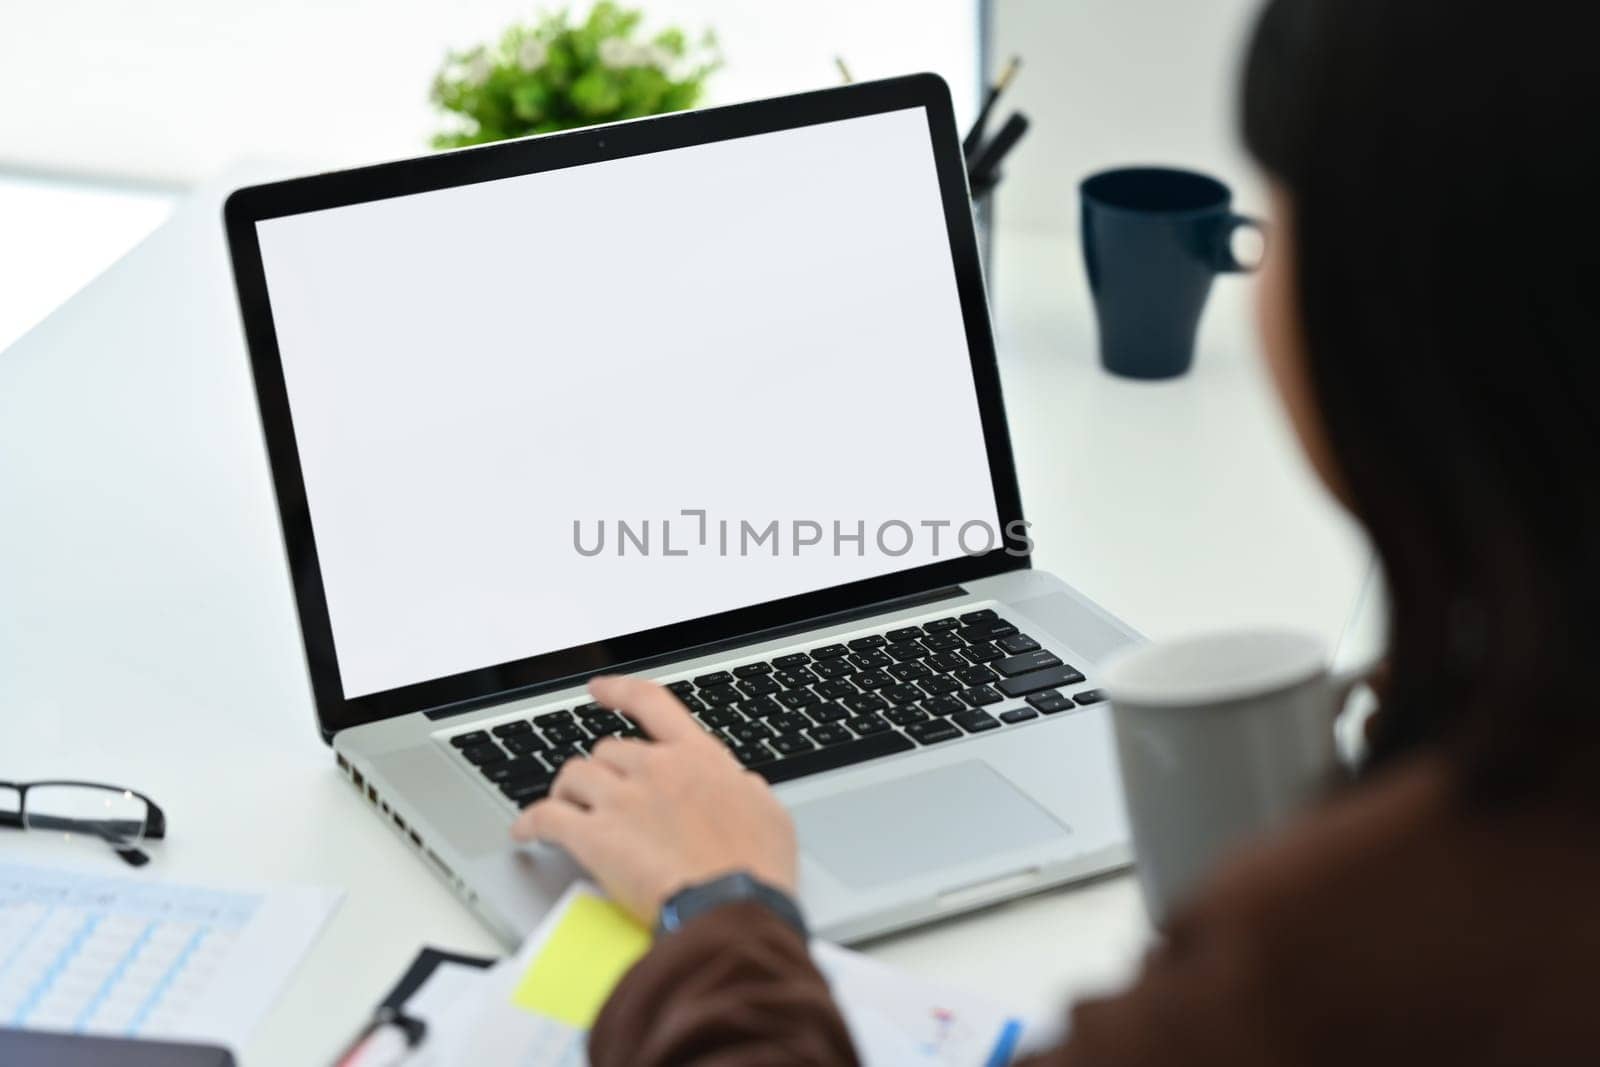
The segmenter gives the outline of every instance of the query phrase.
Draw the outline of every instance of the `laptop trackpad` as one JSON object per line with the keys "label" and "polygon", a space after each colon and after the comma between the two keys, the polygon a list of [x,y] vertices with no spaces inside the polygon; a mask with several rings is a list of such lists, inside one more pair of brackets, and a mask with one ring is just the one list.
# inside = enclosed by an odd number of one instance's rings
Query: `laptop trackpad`
{"label": "laptop trackpad", "polygon": [[983,761],[971,760],[805,802],[792,810],[804,851],[840,881],[855,888],[866,888],[961,867],[988,857],[1067,837],[1069,830]]}

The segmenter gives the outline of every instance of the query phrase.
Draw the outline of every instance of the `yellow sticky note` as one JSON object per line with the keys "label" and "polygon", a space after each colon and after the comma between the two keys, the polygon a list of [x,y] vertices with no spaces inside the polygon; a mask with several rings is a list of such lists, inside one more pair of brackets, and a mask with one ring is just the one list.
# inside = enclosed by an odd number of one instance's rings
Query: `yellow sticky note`
{"label": "yellow sticky note", "polygon": [[607,900],[587,894],[576,895],[512,992],[512,1003],[518,1007],[586,1030],[592,1027],[602,1005],[628,968],[650,948],[651,935],[619,907]]}

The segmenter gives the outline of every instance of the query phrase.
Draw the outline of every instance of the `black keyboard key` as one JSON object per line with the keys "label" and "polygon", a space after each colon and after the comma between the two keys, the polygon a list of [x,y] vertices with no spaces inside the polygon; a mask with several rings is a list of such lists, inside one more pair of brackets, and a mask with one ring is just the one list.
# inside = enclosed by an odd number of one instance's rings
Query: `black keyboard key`
{"label": "black keyboard key", "polygon": [[766,718],[786,710],[770,696],[762,696],[741,702],[738,707],[748,718]]}
{"label": "black keyboard key", "polygon": [[1040,691],[1078,683],[1084,681],[1084,676],[1067,664],[1000,680],[998,688],[1007,696],[1016,697]]}
{"label": "black keyboard key", "polygon": [[883,717],[895,725],[905,727],[914,724],[928,721],[930,717],[927,712],[915,707],[902,706],[889,709],[883,713]]}
{"label": "black keyboard key", "polygon": [[916,686],[908,684],[901,684],[892,686],[879,690],[880,695],[891,704],[898,705],[913,703],[922,699],[925,695]]}
{"label": "black keyboard key", "polygon": [[737,682],[735,688],[749,697],[761,696],[781,691],[783,687],[776,679],[769,675],[759,675]]}
{"label": "black keyboard key", "polygon": [[840,678],[855,672],[856,668],[845,658],[836,658],[815,663],[811,665],[812,672],[822,679],[829,680]]}
{"label": "black keyboard key", "polygon": [[930,653],[947,653],[963,647],[965,643],[956,636],[947,633],[931,635],[924,638],[921,643]]}
{"label": "black keyboard key", "polygon": [[823,699],[809,689],[793,689],[778,694],[774,699],[785,708],[791,710],[797,710],[821,702]]}
{"label": "black keyboard key", "polygon": [[854,676],[849,680],[858,688],[864,690],[874,690],[894,684],[893,679],[886,673],[876,670],[862,672]]}
{"label": "black keyboard key", "polygon": [[694,684],[688,680],[678,680],[666,684],[666,688],[678,696],[685,696],[692,692],[694,688]]}
{"label": "black keyboard key", "polygon": [[926,633],[934,634],[955,629],[961,624],[955,617],[945,617],[922,624],[922,628]]}
{"label": "black keyboard key", "polygon": [[975,664],[953,672],[953,677],[967,686],[979,686],[986,685],[996,680],[997,676],[990,668],[980,664]]}
{"label": "black keyboard key", "polygon": [[526,807],[546,797],[550,788],[551,780],[537,782],[505,782],[500,784],[499,788],[504,795],[519,807]]}
{"label": "black keyboard key", "polygon": [[922,630],[919,625],[890,630],[886,635],[886,639],[890,644],[917,639],[922,635]]}
{"label": "black keyboard key", "polygon": [[845,725],[861,736],[868,736],[891,730],[892,726],[888,721],[875,714],[862,714],[846,720]]}
{"label": "black keyboard key", "polygon": [[587,738],[587,733],[573,722],[558,722],[541,728],[544,739],[552,745],[563,745],[574,744]]}
{"label": "black keyboard key", "polygon": [[989,641],[1014,634],[1018,632],[1016,627],[1009,623],[1000,620],[964,627],[957,632],[959,636],[970,644]]}
{"label": "black keyboard key", "polygon": [[853,653],[847,657],[847,661],[858,670],[868,670],[879,669],[889,666],[894,662],[889,656],[878,650],[870,650],[865,652]]}
{"label": "black keyboard key", "polygon": [[747,768],[752,768],[772,761],[776,756],[763,744],[759,742],[751,744],[737,744],[730,747],[730,751],[741,764]]}
{"label": "black keyboard key", "polygon": [[869,635],[864,637],[851,640],[847,643],[849,648],[858,652],[880,648],[886,644],[885,638],[880,635]]}
{"label": "black keyboard key", "polygon": [[743,743],[755,743],[773,737],[773,731],[762,722],[748,721],[729,727],[729,734]]}
{"label": "black keyboard key", "polygon": [[[550,725],[561,723],[572,724],[575,720],[572,711],[560,710],[545,713],[535,716],[532,720],[533,724],[542,729]],[[596,704],[594,710],[601,710]]]}
{"label": "black keyboard key", "polygon": [[846,743],[854,739],[853,735],[843,726],[835,724],[813,726],[807,733],[811,740],[819,745],[824,746]]}
{"label": "black keyboard key", "polygon": [[584,719],[584,728],[596,737],[609,737],[613,734],[618,734],[627,729],[627,720],[614,712],[604,712],[599,715],[590,715]]}
{"label": "black keyboard key", "polygon": [[960,622],[969,625],[997,620],[998,616],[993,609],[980,609],[960,615]]}
{"label": "black keyboard key", "polygon": [[1027,697],[1027,703],[1045,714],[1051,714],[1074,707],[1073,700],[1053,689],[1032,694]]}
{"label": "black keyboard key", "polygon": [[816,723],[823,724],[838,722],[848,717],[848,711],[836,703],[829,703],[807,708],[805,713]]}
{"label": "black keyboard key", "polygon": [[745,699],[745,695],[741,693],[732,684],[723,684],[714,687],[701,689],[698,694],[699,698],[707,705],[713,707],[728,705]]}
{"label": "black keyboard key", "polygon": [[1004,697],[992,687],[987,685],[983,685],[968,689],[959,694],[960,699],[973,706],[983,706],[1001,702]]}
{"label": "black keyboard key", "polygon": [[931,667],[942,672],[949,673],[963,668],[969,665],[969,661],[963,656],[955,652],[946,652],[930,656],[924,662]]}
{"label": "black keyboard key", "polygon": [[882,732],[847,743],[829,746],[796,755],[755,768],[756,772],[774,784],[911,750],[915,747],[910,740],[898,732],[886,729]]}
{"label": "black keyboard key", "polygon": [[1040,649],[1040,644],[1029,635],[1019,633],[1000,638],[996,643],[1009,655],[1016,655]]}
{"label": "black keyboard key", "polygon": [[804,713],[797,711],[788,711],[765,720],[767,726],[779,734],[797,733],[811,726],[812,722]]}
{"label": "black keyboard key", "polygon": [[977,733],[999,728],[1001,725],[1000,721],[988,713],[980,710],[975,709],[949,717],[950,721],[954,722],[969,733]]}
{"label": "black keyboard key", "polygon": [[993,669],[1008,677],[1061,665],[1062,661],[1050,651],[1039,649],[999,660],[993,663]]}
{"label": "black keyboard key", "polygon": [[[588,714],[604,710],[609,710],[599,703],[592,701],[575,709],[578,715]],[[567,714],[565,711],[559,714]]]}
{"label": "black keyboard key", "polygon": [[901,682],[912,682],[932,675],[932,670],[921,662],[908,662],[895,665],[887,670],[891,676]]}
{"label": "black keyboard key", "polygon": [[920,706],[932,715],[939,716],[947,716],[968,710],[968,706],[954,695],[944,695],[924,699]]}
{"label": "black keyboard key", "polygon": [[850,682],[843,679],[832,679],[818,683],[814,688],[815,692],[830,700],[835,700],[847,696],[853,695],[860,691]]}
{"label": "black keyboard key", "polygon": [[696,687],[703,690],[714,687],[728,685],[734,680],[731,673],[725,670],[710,673],[695,677],[693,681]]}
{"label": "black keyboard key", "polygon": [[759,675],[770,674],[773,668],[768,662],[757,662],[742,665],[734,668],[732,672],[735,677],[741,679],[751,678]]}
{"label": "black keyboard key", "polygon": [[772,661],[773,665],[780,670],[788,669],[805,664],[810,661],[810,657],[805,651],[777,656]]}
{"label": "black keyboard key", "polygon": [[1104,701],[1106,699],[1106,695],[1103,690],[1097,689],[1093,689],[1074,694],[1074,698],[1078,706],[1087,706]]}
{"label": "black keyboard key", "polygon": [[845,645],[835,643],[812,649],[810,653],[813,660],[820,661],[844,656],[847,651]]}
{"label": "black keyboard key", "polygon": [[540,775],[549,775],[549,769],[535,757],[503,759],[480,765],[478,770],[486,779],[497,785],[509,781],[525,779]]}
{"label": "black keyboard key", "polygon": [[999,717],[1002,722],[1009,724],[1013,724],[1038,717],[1038,713],[1033,707],[1018,707],[1000,713]]}
{"label": "black keyboard key", "polygon": [[887,702],[880,697],[873,693],[862,693],[844,698],[839,702],[856,714],[880,711],[887,707]]}
{"label": "black keyboard key", "polygon": [[692,694],[679,698],[681,703],[690,711],[696,713],[703,712],[709,706],[697,695]]}
{"label": "black keyboard key", "polygon": [[491,741],[488,733],[482,730],[477,730],[450,737],[450,743],[459,749],[483,744]]}
{"label": "black keyboard key", "polygon": [[940,696],[953,693],[963,688],[960,683],[951,678],[943,676],[935,676],[920,681],[916,683],[922,690],[931,696]]}
{"label": "black keyboard key", "polygon": [[528,721],[522,720],[513,720],[515,721],[500,724],[492,728],[492,733],[497,737],[503,739],[518,734],[531,733],[532,727]]}
{"label": "black keyboard key", "polygon": [[791,756],[811,751],[817,747],[815,743],[798,732],[779,736],[773,739],[769,743],[773,750],[781,756]]}
{"label": "black keyboard key", "polygon": [[469,745],[460,750],[464,758],[476,765],[480,765],[505,759],[507,754],[498,746],[486,740],[484,743]]}
{"label": "black keyboard key", "polygon": [[819,679],[807,669],[802,666],[778,671],[773,676],[784,687],[789,689],[804,688],[814,683]]}
{"label": "black keyboard key", "polygon": [[903,663],[917,660],[927,655],[928,651],[919,642],[909,641],[887,646],[884,651],[897,663]]}
{"label": "black keyboard key", "polygon": [[559,771],[560,767],[570,760],[583,757],[583,752],[574,745],[556,747],[542,754],[542,759],[554,770]]}
{"label": "black keyboard key", "polygon": [[988,663],[1004,658],[1004,654],[993,642],[979,642],[961,650],[961,654],[974,663]]}
{"label": "black keyboard key", "polygon": [[717,707],[700,714],[698,718],[707,725],[716,728],[726,728],[747,720],[742,715],[731,707]]}
{"label": "black keyboard key", "polygon": [[528,756],[545,750],[547,746],[531,733],[517,735],[504,739],[503,743],[506,750],[514,756],[519,757]]}
{"label": "black keyboard key", "polygon": [[943,719],[932,719],[908,726],[905,732],[922,744],[927,745],[955,739],[963,736],[963,732]]}

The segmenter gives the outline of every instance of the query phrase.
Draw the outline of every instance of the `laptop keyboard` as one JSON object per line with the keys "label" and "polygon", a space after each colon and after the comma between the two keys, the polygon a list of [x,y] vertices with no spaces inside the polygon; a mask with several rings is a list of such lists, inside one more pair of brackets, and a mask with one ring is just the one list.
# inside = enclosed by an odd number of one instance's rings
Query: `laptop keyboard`
{"label": "laptop keyboard", "polygon": [[[989,608],[783,655],[667,683],[692,714],[746,766],[774,784],[1021,723],[1104,700],[1101,690],[1086,687],[1085,676]],[[460,755],[519,808],[545,797],[562,763],[585,755],[602,737],[644,737],[638,726],[619,713],[591,703],[458,734],[448,739]]]}

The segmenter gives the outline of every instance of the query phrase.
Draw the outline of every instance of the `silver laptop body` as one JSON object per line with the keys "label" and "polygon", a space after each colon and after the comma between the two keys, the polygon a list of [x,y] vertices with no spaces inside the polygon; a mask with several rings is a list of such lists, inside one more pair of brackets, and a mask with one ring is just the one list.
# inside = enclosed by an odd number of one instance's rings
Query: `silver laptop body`
{"label": "silver laptop body", "polygon": [[[239,190],[225,209],[231,251],[322,735],[377,814],[509,945],[523,937],[577,872],[558,850],[512,845],[507,832],[520,804],[538,798],[561,763],[632,723],[590,703],[583,684],[596,673],[630,671],[673,685],[706,727],[775,786],[800,830],[802,905],[819,936],[854,941],[1104,872],[1130,860],[1107,711],[1094,684],[1100,662],[1139,635],[1029,559],[948,91],[935,76],[917,76],[589,130]],[[640,352],[658,337],[661,360]]]}

